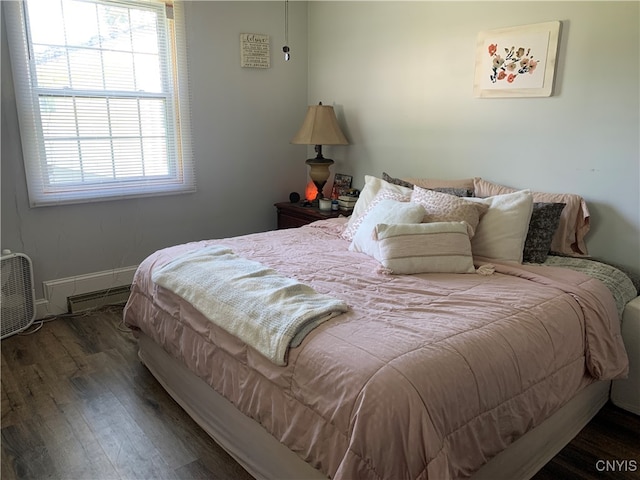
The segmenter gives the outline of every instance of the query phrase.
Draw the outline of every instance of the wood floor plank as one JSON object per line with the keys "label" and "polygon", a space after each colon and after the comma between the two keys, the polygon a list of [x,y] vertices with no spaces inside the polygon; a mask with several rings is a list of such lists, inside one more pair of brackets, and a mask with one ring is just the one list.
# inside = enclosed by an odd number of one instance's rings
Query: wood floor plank
{"label": "wood floor plank", "polygon": [[40,434],[47,446],[49,454],[55,466],[56,472],[63,472],[64,478],[77,479],[108,479],[117,478],[118,474],[105,453],[93,432],[83,417],[81,409],[75,404],[62,406],[60,414],[42,420]]}
{"label": "wood floor plank", "polygon": [[587,480],[623,480],[640,479],[640,417],[608,403],[578,435],[571,443],[567,446],[550,462],[534,476],[532,480],[552,480],[568,478]]}
{"label": "wood floor plank", "polygon": [[105,453],[121,478],[167,478],[171,475],[171,471],[160,453],[113,394],[107,393],[86,401],[83,405],[82,416],[89,425]]}
{"label": "wood floor plank", "polygon": [[[178,406],[137,358],[137,346],[133,335],[121,326],[122,308],[110,308],[84,315],[61,319],[45,324],[40,331],[28,336],[15,335],[2,341],[1,360],[2,411],[1,474],[3,480],[52,478],[68,480],[109,479],[194,479],[251,480],[251,476],[220,447]],[[577,479],[588,480],[628,480],[640,478],[640,418],[608,403],[582,432],[535,476],[534,480]],[[595,465],[599,460],[610,461],[636,460],[636,471],[604,471]]]}
{"label": "wood floor plank", "polygon": [[[99,373],[100,383],[113,394],[162,456],[169,468],[175,468],[194,461],[197,457],[188,441],[177,442],[173,441],[181,427],[182,418],[185,416],[179,406],[169,398],[163,396],[167,394],[159,386],[148,370],[137,361],[133,364],[122,358],[117,350],[109,350],[110,355],[104,360],[104,365],[110,367]],[[180,415],[177,419],[175,413],[179,411]]]}
{"label": "wood floor plank", "polygon": [[182,480],[208,480],[215,477],[215,473],[211,471],[198,459],[177,469],[176,470],[176,478]]}
{"label": "wood floor plank", "polygon": [[3,350],[0,383],[2,390],[2,398],[1,425],[6,426],[13,425],[20,422],[22,418],[28,418],[22,411],[28,407],[22,395],[19,382],[15,375],[16,371],[10,367],[10,363],[5,359]]}
{"label": "wood floor plank", "polygon": [[19,423],[1,428],[2,455],[7,458],[7,464],[2,460],[2,476],[4,480],[13,478],[18,479],[56,478],[55,465],[49,454],[47,447],[40,433],[40,423],[32,419],[26,419]]}
{"label": "wood floor plank", "polygon": [[28,335],[15,335],[7,339],[2,341],[2,347],[3,359],[12,366],[25,366],[35,364],[39,356],[38,348],[34,348],[33,336]]}
{"label": "wood floor plank", "polygon": [[69,402],[69,391],[58,383],[58,379],[49,377],[45,374],[40,365],[34,364],[20,369],[15,375],[22,401],[20,406],[27,418],[36,417],[47,417],[51,415],[57,415],[59,411],[57,404]]}

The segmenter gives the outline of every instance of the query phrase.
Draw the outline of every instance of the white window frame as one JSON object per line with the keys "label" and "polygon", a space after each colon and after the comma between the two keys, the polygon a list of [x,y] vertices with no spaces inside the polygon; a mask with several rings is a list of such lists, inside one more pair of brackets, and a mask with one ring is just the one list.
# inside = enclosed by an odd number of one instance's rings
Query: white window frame
{"label": "white window frame", "polygon": [[[36,84],[35,67],[30,54],[29,26],[27,21],[28,11],[23,1],[2,2],[5,16],[10,50],[29,200],[32,207],[110,200],[137,197],[195,192],[195,180],[193,160],[189,86],[183,8],[181,1],[141,0],[87,0],[92,3],[104,4],[152,10],[158,13],[159,31],[165,33],[166,44],[162,83],[164,92],[149,95],[142,92],[81,91],[43,89]],[[40,96],[53,94],[57,96],[86,95],[95,97],[116,98],[123,95],[133,95],[142,98],[158,97],[165,98],[165,119],[167,167],[168,174],[140,176],[133,178],[118,178],[97,182],[82,179],[76,183],[55,184],[50,176],[46,155],[40,107]],[[115,154],[112,150],[106,161],[114,161]]]}

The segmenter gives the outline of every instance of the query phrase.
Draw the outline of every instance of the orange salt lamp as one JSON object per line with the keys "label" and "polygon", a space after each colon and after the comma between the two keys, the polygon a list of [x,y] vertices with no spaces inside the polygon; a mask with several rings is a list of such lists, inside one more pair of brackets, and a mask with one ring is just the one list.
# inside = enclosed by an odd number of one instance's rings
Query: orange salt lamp
{"label": "orange salt lamp", "polygon": [[305,192],[305,199],[310,202],[314,201],[316,199],[318,192],[318,190],[316,186],[313,181],[309,181],[309,182],[306,187]]}

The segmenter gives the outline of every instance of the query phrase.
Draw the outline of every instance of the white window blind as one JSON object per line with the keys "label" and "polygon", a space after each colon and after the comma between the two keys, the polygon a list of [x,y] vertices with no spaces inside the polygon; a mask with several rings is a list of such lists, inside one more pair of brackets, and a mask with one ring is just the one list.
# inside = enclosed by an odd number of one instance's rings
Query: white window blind
{"label": "white window blind", "polygon": [[180,2],[145,0],[27,0],[23,2],[4,2],[28,189],[31,206],[38,206],[187,192],[195,191],[191,142],[190,104],[182,11]]}

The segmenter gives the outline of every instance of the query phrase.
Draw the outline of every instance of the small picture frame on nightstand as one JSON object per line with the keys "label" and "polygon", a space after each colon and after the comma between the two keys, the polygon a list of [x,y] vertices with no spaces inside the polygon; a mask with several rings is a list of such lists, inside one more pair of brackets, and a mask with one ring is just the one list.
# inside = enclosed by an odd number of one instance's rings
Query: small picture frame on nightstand
{"label": "small picture frame on nightstand", "polygon": [[334,177],[333,189],[332,190],[337,196],[346,195],[351,188],[352,182],[352,176],[338,173],[336,173]]}

